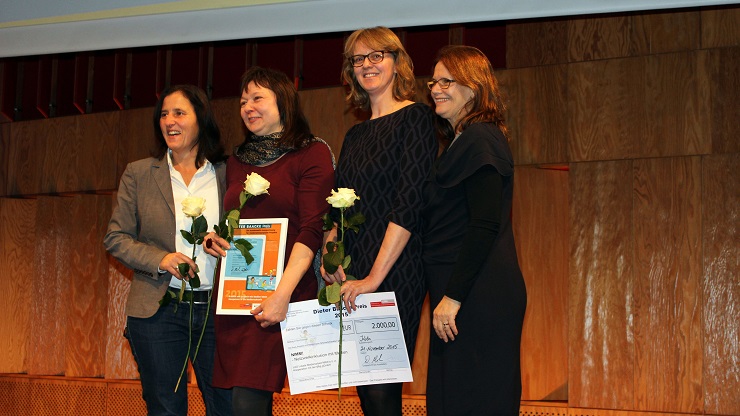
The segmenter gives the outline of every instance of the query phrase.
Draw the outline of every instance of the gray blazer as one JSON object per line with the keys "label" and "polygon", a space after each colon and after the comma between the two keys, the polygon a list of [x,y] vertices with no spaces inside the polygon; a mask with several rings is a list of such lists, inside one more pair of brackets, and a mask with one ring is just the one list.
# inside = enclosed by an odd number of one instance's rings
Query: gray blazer
{"label": "gray blazer", "polygon": [[[115,258],[134,271],[133,278],[126,306],[126,314],[133,317],[146,318],[153,316],[159,308],[159,302],[166,291],[172,277],[170,273],[158,274],[158,267],[162,258],[167,254],[175,251],[175,237],[177,233],[175,222],[175,208],[170,175],[166,157],[161,159],[151,158],[139,160],[128,164],[121,178],[117,196],[117,205],[112,214],[104,241],[105,248]],[[220,212],[222,211],[226,166],[224,162],[214,164],[218,185]]]}

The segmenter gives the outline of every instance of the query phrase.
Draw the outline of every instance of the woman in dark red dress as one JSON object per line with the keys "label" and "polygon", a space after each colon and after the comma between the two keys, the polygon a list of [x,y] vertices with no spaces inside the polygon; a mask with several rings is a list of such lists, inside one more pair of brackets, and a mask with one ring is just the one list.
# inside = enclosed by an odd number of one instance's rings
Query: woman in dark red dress
{"label": "woman in dark red dress", "polygon": [[[329,209],[326,199],[335,183],[331,152],[327,144],[310,133],[308,123],[301,110],[298,94],[289,78],[281,72],[253,66],[242,76],[241,116],[248,131],[247,138],[227,161],[227,189],[224,199],[224,206],[227,210],[239,206],[239,195],[243,188],[246,175],[255,172],[270,182],[269,193],[250,198],[241,211],[241,218],[265,218],[288,217],[288,226],[285,268],[279,284],[274,293],[252,312],[253,316],[233,315],[216,315],[216,351],[213,384],[223,388],[232,388],[234,415],[272,415],[272,392],[280,392],[284,386],[286,367],[279,323],[285,319],[289,303],[315,298],[317,293],[317,279],[311,267],[314,255],[321,245],[323,235],[321,218]],[[213,255],[224,255],[229,243],[212,235],[208,236],[216,242],[208,252]]]}

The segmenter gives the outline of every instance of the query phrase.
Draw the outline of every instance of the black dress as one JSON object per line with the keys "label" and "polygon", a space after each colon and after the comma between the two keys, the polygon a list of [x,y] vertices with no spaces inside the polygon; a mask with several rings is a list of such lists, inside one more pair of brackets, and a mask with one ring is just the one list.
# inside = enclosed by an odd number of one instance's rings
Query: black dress
{"label": "black dress", "polygon": [[[432,312],[445,294],[463,303],[455,319],[459,333],[455,340],[445,343],[431,331],[427,389],[427,410],[429,415],[518,415],[521,394],[520,343],[526,300],[526,290],[518,262],[511,222],[513,186],[513,158],[506,139],[494,124],[482,123],[469,126],[452,144],[435,163],[433,171],[424,187],[424,264]],[[461,252],[471,218],[468,208],[471,191],[464,186],[473,186],[469,178],[486,169],[499,176],[501,195],[494,195],[500,206],[500,215],[496,218],[499,228],[480,267],[470,273],[460,273],[465,264],[455,266],[460,256],[462,263],[470,263]],[[489,198],[490,189],[475,189],[473,194]]]}
{"label": "black dress", "polygon": [[[347,253],[351,255],[352,263],[347,273],[361,279],[368,275],[377,256],[387,228],[390,221],[411,232],[410,240],[377,291],[395,291],[396,298],[409,357],[412,361],[422,306],[426,291],[421,255],[421,240],[420,233],[422,197],[422,187],[431,169],[437,149],[431,109],[426,105],[415,103],[382,117],[366,121],[352,127],[345,136],[336,172],[336,187],[354,188],[360,199],[344,213],[346,217],[358,210],[365,215],[366,221],[360,228],[359,235],[351,231],[347,232],[344,240]],[[332,214],[338,222],[338,211]]]}

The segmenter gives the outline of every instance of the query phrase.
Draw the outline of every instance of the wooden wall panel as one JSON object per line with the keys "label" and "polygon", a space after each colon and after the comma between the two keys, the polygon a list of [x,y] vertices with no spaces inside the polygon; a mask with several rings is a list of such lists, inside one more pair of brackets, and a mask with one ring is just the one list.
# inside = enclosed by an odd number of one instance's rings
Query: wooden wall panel
{"label": "wooden wall panel", "polygon": [[701,165],[699,157],[634,160],[634,265],[635,283],[634,287],[635,369],[635,402],[637,410],[694,413],[700,413],[704,410],[702,394],[702,325],[701,184]]}
{"label": "wooden wall panel", "polygon": [[78,117],[61,118],[50,120],[47,131],[37,131],[38,137],[46,142],[37,144],[45,151],[40,191],[41,193],[74,192],[115,188],[115,165],[111,163],[110,157],[116,152],[119,115],[118,111]]}
{"label": "wooden wall panel", "polygon": [[589,16],[581,18],[568,19],[568,41],[567,48],[569,62],[577,62],[624,57],[630,55],[630,16],[626,14],[613,14],[609,15]]}
{"label": "wooden wall panel", "polygon": [[568,62],[567,40],[568,36],[568,22],[563,19],[539,19],[509,22],[506,26],[507,50],[506,61],[508,69],[515,68],[559,64]]}
{"label": "wooden wall panel", "polygon": [[[113,112],[103,113],[76,118],[75,135],[78,139],[77,147],[71,155],[70,160],[65,162],[64,171],[68,176],[70,185],[64,192],[92,191],[112,189],[117,186],[115,165],[112,161],[112,157],[117,153],[120,120],[121,112]],[[65,135],[55,139],[61,142],[65,142]],[[122,134],[128,131],[127,127],[120,130]],[[62,154],[58,152],[57,157]]]}
{"label": "wooden wall panel", "polygon": [[568,152],[567,115],[565,111],[551,111],[556,108],[563,109],[567,107],[567,65],[555,65],[546,67],[523,68],[513,70],[497,71],[496,75],[508,107],[507,122],[510,132],[510,143],[515,160],[518,165],[568,162],[570,158]]}
{"label": "wooden wall panel", "polygon": [[638,104],[642,109],[646,130],[640,134],[640,139],[636,157],[659,157],[702,154],[711,152],[710,113],[711,106],[706,65],[706,55],[703,51],[647,56],[644,69],[645,83],[644,97],[639,95],[641,91],[634,91]]}
{"label": "wooden wall panel", "polygon": [[0,322],[0,349],[3,353],[0,362],[0,373],[22,373],[27,371],[27,345],[32,317],[30,313],[32,302],[43,301],[31,296],[32,283],[34,278],[34,261],[37,257],[35,251],[34,226],[36,218],[36,201],[4,198],[0,198],[0,263],[0,282],[6,295],[5,300],[0,303],[0,316],[4,317]]}
{"label": "wooden wall panel", "polygon": [[517,166],[515,174],[515,187],[512,217],[519,261],[526,283],[528,300],[521,345],[521,358],[523,387],[522,400],[568,400],[568,285],[569,263],[569,184],[567,171],[550,170]]}
{"label": "wooden wall panel", "polygon": [[[106,340],[105,379],[135,379],[139,377],[136,363],[132,355],[129,344],[123,334],[126,323],[125,305],[129,292],[133,272],[124,266],[108,254],[107,258],[108,272],[108,294]],[[115,194],[110,198],[115,201]]]}
{"label": "wooden wall panel", "polygon": [[8,170],[9,168],[9,157],[11,138],[10,140],[11,132],[11,123],[2,123],[0,126],[0,196],[6,196],[8,193],[8,182],[10,178]]}
{"label": "wooden wall panel", "polygon": [[[222,139],[226,150],[226,154],[232,154],[235,146],[240,145],[244,140],[244,125],[240,115],[239,98],[226,98],[211,101],[212,106],[221,134]],[[239,87],[237,83],[235,90]]]}
{"label": "wooden wall panel", "polygon": [[111,163],[111,156],[116,152],[119,112],[94,114],[86,117],[66,117],[44,120],[33,123],[14,123],[11,127],[11,138],[8,167],[9,177],[15,178],[8,188],[9,194],[32,194],[88,191],[100,189],[109,189],[114,187],[115,165]]}
{"label": "wooden wall panel", "polygon": [[308,119],[313,133],[326,141],[330,146],[334,154],[335,158],[339,158],[342,143],[347,130],[357,123],[355,115],[345,103],[345,87],[335,87],[321,90],[306,90],[300,92],[302,109]]}
{"label": "wooden wall panel", "polygon": [[634,362],[633,305],[632,292],[634,284],[633,269],[631,161],[610,162],[579,163],[570,165],[570,224],[569,337],[569,405],[575,407],[590,407],[612,409],[634,409]]}
{"label": "wooden wall panel", "polygon": [[75,247],[76,241],[69,239],[63,226],[67,221],[71,197],[38,197],[37,202],[37,216],[28,234],[42,236],[36,242],[36,249],[31,294],[33,301],[29,310],[32,317],[27,346],[28,375],[64,375],[65,359],[67,313],[70,296],[70,275],[68,268],[70,253]]}
{"label": "wooden wall panel", "polygon": [[[85,151],[82,142],[84,138],[77,135],[76,123],[79,117],[66,117],[62,118],[49,119],[47,123],[38,123],[36,131],[32,132],[33,136],[29,141],[34,142],[34,151],[39,151],[43,153],[43,164],[36,166],[29,166],[30,169],[39,171],[40,179],[39,187],[35,192],[40,193],[54,193],[80,190],[74,186],[80,174],[84,175],[86,171],[81,169],[76,156],[78,151]],[[98,172],[92,168],[86,172],[91,176],[95,176]],[[27,174],[31,172],[17,172],[21,174]],[[94,163],[93,159],[88,161]]]}
{"label": "wooden wall panel", "polygon": [[708,414],[740,415],[740,321],[740,266],[738,262],[740,251],[738,232],[740,215],[740,153],[704,157],[702,163],[702,222],[703,272],[703,303],[704,377],[703,381],[705,409]]}
{"label": "wooden wall panel", "polygon": [[645,84],[644,75],[647,58],[627,58],[568,65],[567,98],[568,129],[565,133],[567,138],[568,150],[571,161],[580,161],[621,159],[635,157],[645,134],[646,126],[643,101]]}
{"label": "wooden wall panel", "polygon": [[571,159],[577,161],[702,154],[710,152],[710,96],[708,92],[708,74],[705,54],[699,51],[575,64],[568,66],[568,88],[569,148]]}
{"label": "wooden wall panel", "polygon": [[426,295],[421,312],[421,316],[414,353],[414,358],[411,366],[413,382],[404,383],[403,394],[423,395],[426,394],[426,390],[428,370],[429,347],[431,332],[431,314],[429,297]]}
{"label": "wooden wall panel", "polygon": [[710,77],[710,84],[708,88],[711,92],[710,98],[711,112],[711,149],[712,153],[735,153],[740,152],[740,139],[738,139],[738,120],[740,120],[740,101],[739,97],[740,83],[740,45],[734,47],[708,51],[708,62]]}
{"label": "wooden wall panel", "polygon": [[714,7],[701,9],[701,48],[715,48],[740,45],[740,12],[740,7],[736,5],[724,7]]}
{"label": "wooden wall panel", "polygon": [[[150,156],[155,148],[155,140],[153,134],[153,124],[152,119],[154,107],[146,107],[144,108],[125,111],[120,113],[119,121],[120,127],[117,131],[117,147],[115,153],[110,153],[116,155],[115,163],[116,169],[114,185],[108,189],[117,189],[122,174],[128,163]],[[109,140],[113,140],[112,136]]]}
{"label": "wooden wall panel", "polygon": [[10,125],[10,138],[8,143],[7,160],[7,195],[33,195],[41,192],[41,171],[39,167],[43,166],[44,152],[43,140],[39,140],[38,132],[44,130],[43,126],[51,123],[50,119],[36,122],[15,122]]}
{"label": "wooden wall panel", "polygon": [[[133,272],[108,254],[104,254],[105,279],[107,283],[107,293],[105,329],[104,341],[105,345],[105,362],[104,375],[106,379],[138,379],[139,375],[136,363],[132,355],[129,344],[123,334],[126,323],[125,305],[129,292]],[[116,204],[116,193],[106,196],[101,196],[105,201],[100,217],[104,222],[102,229],[104,234],[107,229],[107,223],[112,213],[113,208]],[[102,236],[100,240],[102,249]]]}
{"label": "wooden wall panel", "polygon": [[699,48],[701,29],[700,12],[694,8],[687,11],[678,11],[671,13],[659,12],[637,13],[630,16],[631,27],[631,41],[630,45],[631,55],[642,56],[668,52],[694,50]]}
{"label": "wooden wall panel", "polygon": [[63,294],[64,303],[67,310],[65,369],[65,377],[104,377],[105,362],[106,330],[108,295],[108,263],[102,243],[110,216],[111,204],[109,196],[101,195],[77,195],[66,206],[67,215],[63,223],[56,226],[64,230],[64,244],[71,248],[64,253],[69,257],[57,258],[57,269],[61,271],[66,285]]}

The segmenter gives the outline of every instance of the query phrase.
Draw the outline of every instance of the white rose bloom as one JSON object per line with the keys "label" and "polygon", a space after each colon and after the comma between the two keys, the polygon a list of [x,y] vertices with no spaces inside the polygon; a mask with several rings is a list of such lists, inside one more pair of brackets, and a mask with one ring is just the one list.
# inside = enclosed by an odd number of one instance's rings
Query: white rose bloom
{"label": "white rose bloom", "polygon": [[182,204],[182,209],[186,216],[193,218],[197,218],[202,214],[205,209],[206,202],[204,198],[196,196],[190,196],[183,199]]}
{"label": "white rose bloom", "polygon": [[267,193],[271,183],[257,173],[250,173],[247,177],[244,183],[244,189],[246,193],[256,196]]}
{"label": "white rose bloom", "polygon": [[338,188],[338,191],[331,190],[331,196],[326,199],[331,206],[335,208],[348,208],[354,205],[355,201],[360,199],[360,197],[356,195],[354,189],[348,188]]}

